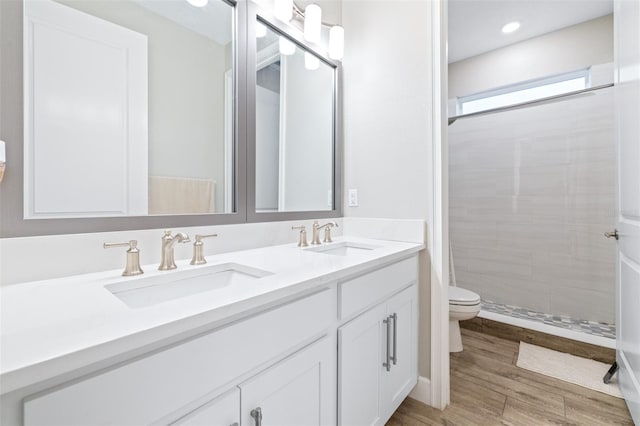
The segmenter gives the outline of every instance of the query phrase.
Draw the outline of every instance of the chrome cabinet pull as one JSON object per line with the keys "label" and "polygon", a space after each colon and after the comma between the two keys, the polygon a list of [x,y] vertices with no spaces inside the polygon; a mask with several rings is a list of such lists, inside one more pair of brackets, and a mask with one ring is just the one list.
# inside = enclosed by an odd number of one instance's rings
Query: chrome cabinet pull
{"label": "chrome cabinet pull", "polygon": [[231,426],[239,426],[239,423],[237,422],[235,422],[230,425]]}
{"label": "chrome cabinet pull", "polygon": [[393,365],[397,365],[397,314],[396,313],[392,314],[390,318],[394,319],[393,320],[393,355],[391,358]]}
{"label": "chrome cabinet pull", "polygon": [[390,316],[383,320],[383,322],[386,326],[386,362],[383,362],[383,367],[385,367],[387,372],[389,372],[391,367],[391,357],[390,352],[391,352],[390,348],[391,342],[391,316]]}
{"label": "chrome cabinet pull", "polygon": [[255,422],[255,426],[261,426],[262,418],[262,412],[260,407],[257,407],[250,412],[251,417],[253,418]]}

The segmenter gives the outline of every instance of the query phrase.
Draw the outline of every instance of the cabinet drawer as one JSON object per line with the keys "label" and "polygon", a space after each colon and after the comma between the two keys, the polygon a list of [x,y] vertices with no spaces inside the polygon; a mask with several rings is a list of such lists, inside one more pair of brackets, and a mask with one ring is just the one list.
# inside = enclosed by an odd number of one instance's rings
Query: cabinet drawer
{"label": "cabinet drawer", "polygon": [[339,286],[339,315],[340,319],[345,319],[383,300],[392,294],[418,280],[418,259],[416,255],[410,258],[342,283]]}
{"label": "cabinet drawer", "polygon": [[332,318],[332,292],[329,289],[262,313],[178,345],[55,391],[26,400],[24,404],[24,425],[82,425],[86,426],[100,424],[149,424],[170,414],[189,403],[209,393],[266,362],[273,360],[291,348],[326,330]]}

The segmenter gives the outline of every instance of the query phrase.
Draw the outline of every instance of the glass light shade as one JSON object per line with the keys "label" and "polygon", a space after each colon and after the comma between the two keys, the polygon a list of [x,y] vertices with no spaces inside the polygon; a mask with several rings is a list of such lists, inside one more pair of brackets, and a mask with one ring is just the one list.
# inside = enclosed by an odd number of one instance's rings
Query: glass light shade
{"label": "glass light shade", "polygon": [[281,36],[279,38],[279,50],[282,55],[291,55],[295,53],[295,44],[287,39]]}
{"label": "glass light shade", "polygon": [[321,30],[322,14],[321,8],[315,4],[309,4],[305,9],[304,16],[305,14],[304,25],[304,36],[307,41],[311,42],[316,43],[320,41]]}
{"label": "glass light shade", "polygon": [[284,22],[288,23],[292,19],[293,15],[293,0],[274,0],[274,13],[275,17]]}
{"label": "glass light shade", "polygon": [[262,38],[266,36],[267,32],[267,28],[265,25],[260,22],[256,22],[256,24],[255,33],[257,38]]}
{"label": "glass light shade", "polygon": [[305,68],[309,70],[316,70],[319,68],[320,64],[320,60],[314,55],[309,52],[305,52]]}
{"label": "glass light shade", "polygon": [[207,5],[208,4],[208,0],[187,0],[187,2],[191,5],[195,7],[203,7]]}
{"label": "glass light shade", "polygon": [[338,60],[342,59],[344,55],[344,31],[343,27],[339,26],[334,26],[330,29],[329,40],[329,58]]}
{"label": "glass light shade", "polygon": [[520,27],[520,22],[516,21],[508,23],[507,24],[503,26],[502,31],[503,33],[508,34],[517,31]]}

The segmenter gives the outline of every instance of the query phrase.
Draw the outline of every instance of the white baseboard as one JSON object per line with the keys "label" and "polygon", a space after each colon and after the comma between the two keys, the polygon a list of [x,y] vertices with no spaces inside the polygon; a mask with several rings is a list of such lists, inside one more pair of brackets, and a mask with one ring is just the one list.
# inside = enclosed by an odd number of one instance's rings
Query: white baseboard
{"label": "white baseboard", "polygon": [[417,384],[408,396],[423,403],[431,406],[431,383],[430,379],[420,376],[419,375]]}

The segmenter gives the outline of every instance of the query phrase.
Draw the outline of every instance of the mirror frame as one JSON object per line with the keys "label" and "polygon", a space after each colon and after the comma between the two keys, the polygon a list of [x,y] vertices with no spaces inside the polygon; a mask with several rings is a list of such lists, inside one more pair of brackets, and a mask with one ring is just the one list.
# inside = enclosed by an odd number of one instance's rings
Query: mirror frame
{"label": "mirror frame", "polygon": [[[24,219],[24,181],[23,170],[24,160],[23,143],[24,139],[23,42],[24,0],[1,0],[0,5],[0,88],[0,139],[6,142],[6,167],[3,181],[0,185],[0,238],[5,238],[154,229],[205,226],[319,218],[333,218],[342,216],[342,130],[341,63],[330,60],[321,46],[305,42],[302,32],[277,20],[269,12],[262,10],[251,0],[222,0],[234,7],[235,55],[235,119],[234,198],[235,212],[215,214],[140,216],[101,218],[36,219]],[[257,19],[258,15],[271,27],[305,49],[311,51],[335,69],[334,92],[334,116],[333,209],[320,211],[255,213],[255,94],[256,66],[255,25],[248,25]]]}
{"label": "mirror frame", "polygon": [[[342,216],[342,155],[343,149],[342,132],[342,96],[341,77],[342,73],[341,62],[331,60],[327,53],[320,45],[307,42],[304,38],[303,32],[277,19],[271,12],[261,8],[254,2],[250,1],[248,6],[247,21],[247,40],[251,46],[247,50],[247,161],[247,222],[258,222],[317,219],[324,218],[336,218]],[[334,77],[333,126],[333,205],[331,210],[309,211],[262,212],[256,212],[256,91],[257,69],[257,53],[255,29],[255,23],[258,19],[273,31],[287,38],[298,46],[314,54],[323,62],[333,68]]]}

